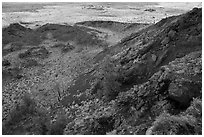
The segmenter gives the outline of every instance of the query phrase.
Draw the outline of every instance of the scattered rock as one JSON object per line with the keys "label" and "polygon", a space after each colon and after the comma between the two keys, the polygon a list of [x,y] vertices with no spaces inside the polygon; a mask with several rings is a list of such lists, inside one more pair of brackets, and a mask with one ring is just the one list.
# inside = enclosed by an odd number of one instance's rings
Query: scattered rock
{"label": "scattered rock", "polygon": [[168,44],[170,40],[169,37],[165,37],[161,42],[162,45],[164,45]]}
{"label": "scattered rock", "polygon": [[155,62],[157,60],[157,56],[154,54],[152,54],[152,60]]}

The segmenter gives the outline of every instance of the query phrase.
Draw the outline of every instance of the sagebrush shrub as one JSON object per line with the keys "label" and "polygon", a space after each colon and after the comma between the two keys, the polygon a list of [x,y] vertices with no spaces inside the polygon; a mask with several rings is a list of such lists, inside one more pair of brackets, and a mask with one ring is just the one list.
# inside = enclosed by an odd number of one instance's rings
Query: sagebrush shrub
{"label": "sagebrush shrub", "polygon": [[196,134],[194,135],[201,134],[202,134],[202,103],[201,99],[195,98],[192,102],[190,106],[185,111],[178,115],[171,115],[165,112],[158,117],[156,119],[151,128],[148,129],[147,134],[171,134],[182,134],[191,135]]}
{"label": "sagebrush shrub", "polygon": [[117,96],[120,91],[120,87],[121,85],[118,81],[119,76],[118,69],[114,62],[112,61],[110,57],[106,57],[103,63],[101,68],[100,68],[98,76],[97,76],[100,82],[99,84],[100,84],[101,91],[99,92],[103,92],[102,94],[104,99],[107,101],[109,101],[113,99]]}

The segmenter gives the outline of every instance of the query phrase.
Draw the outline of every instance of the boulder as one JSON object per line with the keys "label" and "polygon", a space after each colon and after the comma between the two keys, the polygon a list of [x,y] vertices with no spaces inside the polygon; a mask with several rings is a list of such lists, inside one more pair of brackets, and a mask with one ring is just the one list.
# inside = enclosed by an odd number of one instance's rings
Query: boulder
{"label": "boulder", "polygon": [[157,56],[154,54],[152,54],[152,60],[155,62],[157,60]]}
{"label": "boulder", "polygon": [[196,97],[200,95],[201,85],[199,85],[190,81],[184,80],[176,80],[178,81],[173,81],[175,82],[170,83],[168,91],[169,93],[169,98],[179,103],[180,106],[189,106],[190,102],[193,98],[194,97]]}
{"label": "boulder", "polygon": [[176,31],[174,30],[170,30],[168,34],[168,36],[171,40],[172,39],[175,37],[176,33]]}

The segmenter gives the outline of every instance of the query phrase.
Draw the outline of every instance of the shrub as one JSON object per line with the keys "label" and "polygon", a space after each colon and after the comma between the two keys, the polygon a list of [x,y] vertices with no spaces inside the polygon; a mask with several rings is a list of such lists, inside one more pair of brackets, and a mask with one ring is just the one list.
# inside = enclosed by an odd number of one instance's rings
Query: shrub
{"label": "shrub", "polygon": [[31,98],[29,94],[25,94],[22,98],[22,102],[21,103],[16,105],[15,109],[10,113],[10,118],[12,119],[9,119],[13,122],[18,122],[22,118],[27,115],[30,114],[34,114],[36,110],[36,104],[34,100],[34,99]]}
{"label": "shrub", "polygon": [[23,59],[24,58],[28,58],[35,57],[43,59],[48,57],[49,55],[49,51],[44,47],[34,47],[27,49],[25,52],[21,53],[17,56],[19,56],[19,58]]}
{"label": "shrub", "polygon": [[66,115],[59,115],[55,122],[51,124],[49,129],[48,134],[53,135],[63,135],[64,130],[67,124],[67,120],[65,116]]}
{"label": "shrub", "polygon": [[21,63],[22,67],[23,67],[27,68],[37,66],[40,64],[35,60],[33,59],[26,59],[23,63],[22,61],[22,65]]}
{"label": "shrub", "polygon": [[[4,128],[8,130],[4,131],[5,132],[10,132],[10,130],[22,120],[26,118],[29,115],[33,115],[36,111],[36,104],[34,100],[29,96],[31,95],[26,94],[22,97],[22,101],[16,105],[14,109],[10,111],[8,118],[5,122],[4,124]],[[2,134],[6,134],[8,133],[4,133]]]}
{"label": "shrub", "polygon": [[41,135],[46,135],[49,129],[49,125],[50,121],[49,123],[50,119],[48,118],[51,118],[47,115],[49,114],[45,112],[47,111],[43,110],[41,113],[38,109],[38,114],[35,115],[31,117],[31,121],[25,125],[24,126],[25,130],[26,128],[30,134]]}
{"label": "shrub", "polygon": [[66,53],[74,49],[75,48],[72,44],[71,46],[69,43],[67,45],[63,46],[62,51],[62,53]]}
{"label": "shrub", "polygon": [[3,134],[15,134],[16,131],[22,132],[22,134],[26,133],[33,134],[47,134],[48,128],[49,118],[49,114],[46,110],[38,108],[36,102],[29,94],[25,94],[22,98],[21,102],[16,105],[14,109],[10,112],[8,117],[6,121],[3,122]]}
{"label": "shrub", "polygon": [[148,39],[147,38],[143,38],[142,41],[143,46],[144,45],[148,43]]}
{"label": "shrub", "polygon": [[121,92],[118,96],[116,100],[115,107],[115,109],[118,115],[121,115],[125,117],[130,117],[131,113],[131,109],[134,105],[135,101],[136,103],[135,96],[134,92],[128,91],[126,92]]}
{"label": "shrub", "polygon": [[22,49],[24,44],[21,42],[15,42],[11,43],[11,47],[10,50],[12,52],[19,50],[21,50]]}
{"label": "shrub", "polygon": [[58,43],[54,45],[53,44],[52,48],[60,48],[65,46],[67,45],[60,43]]}
{"label": "shrub", "polygon": [[26,52],[20,53],[19,53],[18,57],[21,59],[26,58],[31,54],[29,50],[24,51]]}
{"label": "shrub", "polygon": [[89,116],[82,120],[82,119],[75,121],[72,122],[68,124],[66,128],[64,133],[68,135],[76,135],[74,134],[83,135],[104,135],[108,132],[112,131],[114,128],[114,123],[115,121],[113,117],[111,116],[99,116],[98,114],[98,116],[94,118]]}
{"label": "shrub", "polygon": [[194,98],[192,102],[190,107],[188,107],[188,108],[184,113],[183,115],[189,115],[195,118],[196,119],[196,123],[194,127],[195,133],[193,134],[197,134],[201,135],[202,133],[202,103],[201,99],[195,98]]}
{"label": "shrub", "polygon": [[74,49],[75,47],[74,46],[69,44],[69,43],[65,45],[66,44],[58,43],[53,46],[51,47],[54,48],[61,48],[61,52],[64,53],[66,53]]}
{"label": "shrub", "polygon": [[194,128],[196,124],[196,119],[194,117],[187,115],[171,115],[167,113],[164,113],[157,117],[155,122],[154,122],[152,127],[149,129],[148,130],[146,134],[157,134],[164,135],[162,134],[169,135],[176,135],[191,134],[195,134]]}
{"label": "shrub", "polygon": [[[106,57],[103,63],[101,68],[100,68],[98,76],[97,75],[99,82],[100,80],[100,86],[102,94],[105,100],[105,101],[109,101],[113,99],[115,99],[118,94],[120,90],[120,85],[122,85],[118,82],[119,74],[117,68],[113,61],[111,61],[110,57]],[[97,90],[99,90],[98,88]],[[99,92],[98,94],[100,94]]]}

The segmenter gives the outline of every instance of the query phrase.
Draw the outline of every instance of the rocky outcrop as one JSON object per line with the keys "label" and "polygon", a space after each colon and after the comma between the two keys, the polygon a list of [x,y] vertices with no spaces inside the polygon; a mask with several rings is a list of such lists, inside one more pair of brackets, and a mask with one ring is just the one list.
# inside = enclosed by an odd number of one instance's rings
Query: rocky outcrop
{"label": "rocky outcrop", "polygon": [[[200,107],[201,103],[202,73],[202,46],[201,36],[202,28],[200,27],[201,21],[201,9],[196,8],[186,14],[180,16],[167,18],[158,23],[132,35],[124,39],[118,44],[115,47],[115,52],[113,47],[113,52],[109,52],[117,67],[119,77],[116,81],[122,84],[119,88],[125,88],[118,95],[117,97],[109,102],[104,102],[100,101],[100,103],[90,101],[93,109],[86,114],[86,116],[76,116],[77,121],[84,121],[80,124],[76,124],[74,120],[72,124],[68,124],[65,130],[65,134],[75,134],[78,130],[80,135],[85,133],[80,129],[87,129],[85,134],[98,134],[102,133],[96,129],[94,133],[88,125],[98,122],[96,120],[102,116],[98,114],[103,114],[104,118],[109,118],[115,123],[110,127],[114,127],[111,131],[104,129],[107,134],[131,135],[136,134],[201,134],[201,111]],[[149,35],[147,42],[142,43],[143,38]],[[97,124],[93,127],[103,127],[105,125]],[[94,119],[88,119],[94,114]],[[106,110],[110,109],[111,111],[107,114]],[[136,42],[140,43],[133,47],[133,46]],[[97,93],[97,87],[94,93]],[[83,110],[82,110],[78,111],[83,113]],[[193,110],[195,113],[191,114]],[[141,43],[137,42],[141,40]],[[96,109],[96,105],[99,109]]]}
{"label": "rocky outcrop", "polygon": [[[122,54],[116,53],[118,55],[117,59],[125,69],[123,69],[121,73],[131,72],[127,74],[129,79],[128,81],[132,81],[132,85],[133,84],[141,83],[139,81],[136,77],[142,77],[141,80],[143,82],[152,76],[156,72],[160,69],[160,67],[169,63],[177,58],[180,58],[192,52],[202,50],[202,39],[201,41],[202,33],[202,28],[200,27],[201,21],[201,9],[196,8],[191,11],[181,16],[165,19],[152,26],[134,34],[122,40],[121,43],[117,44],[116,47],[127,47],[127,51],[126,54]],[[142,41],[144,37],[151,35],[153,35],[147,39],[150,39],[144,44],[141,43],[134,47],[130,49],[129,47],[136,41]],[[134,79],[130,79],[129,75],[133,75]],[[191,20],[190,22],[183,20]],[[192,20],[196,20],[193,23]],[[145,69],[149,67],[151,69]],[[137,65],[140,64],[140,67]],[[127,83],[131,84],[131,82]]]}
{"label": "rocky outcrop", "polygon": [[[145,124],[146,130],[148,126],[149,128],[149,124],[153,122],[155,118],[164,112],[167,112],[171,114],[178,114],[190,106],[191,102],[194,98],[200,98],[201,96],[202,79],[201,72],[202,74],[201,68],[202,64],[201,59],[202,59],[201,55],[201,51],[197,52],[194,52],[182,58],[176,60],[161,68],[161,70],[153,75],[147,82],[140,85],[137,85],[129,91],[119,94],[118,98],[116,102],[116,111],[118,115],[122,115],[128,119],[132,116],[129,115],[136,115],[134,126],[136,127],[135,131],[131,133],[138,134],[144,134],[144,131],[142,131],[141,125]],[[131,122],[128,123],[132,126]],[[118,133],[122,135],[122,132]]]}
{"label": "rocky outcrop", "polygon": [[171,83],[170,82],[169,89],[169,98],[179,103],[179,105],[184,106],[188,106],[190,102],[193,98],[194,97],[196,97],[200,95],[201,85],[202,84],[198,84],[191,81],[185,80],[177,80],[175,81]]}

